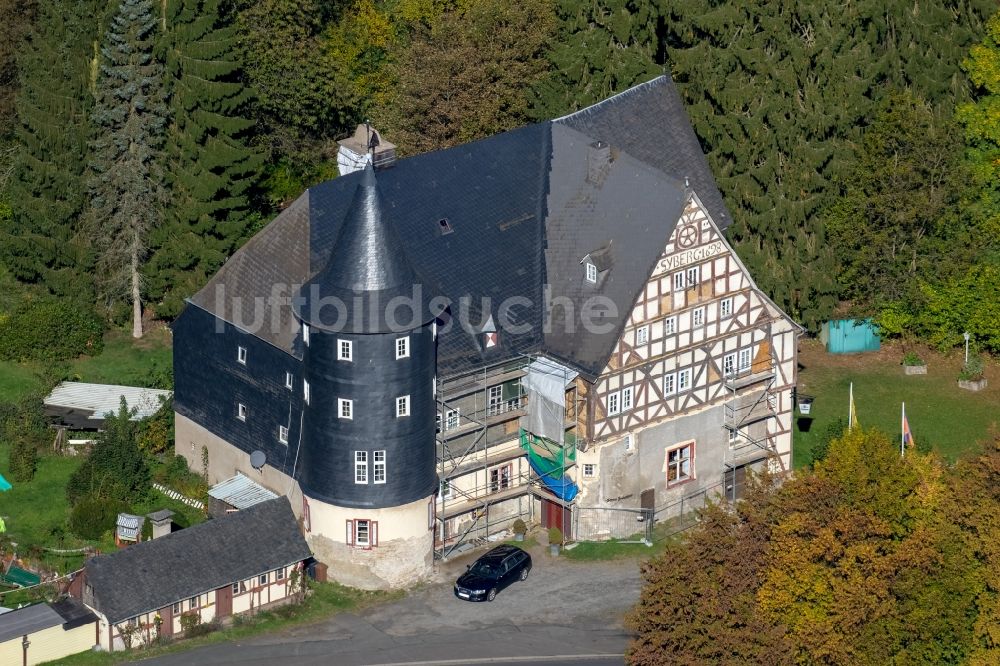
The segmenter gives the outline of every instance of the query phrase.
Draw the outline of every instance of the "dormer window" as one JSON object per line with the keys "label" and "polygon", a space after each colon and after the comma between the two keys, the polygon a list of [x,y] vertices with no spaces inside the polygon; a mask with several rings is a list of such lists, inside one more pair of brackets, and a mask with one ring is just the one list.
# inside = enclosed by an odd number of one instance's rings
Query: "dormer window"
{"label": "dormer window", "polygon": [[598,274],[597,266],[593,263],[587,262],[585,265],[586,279],[589,283],[596,284],[597,280]]}

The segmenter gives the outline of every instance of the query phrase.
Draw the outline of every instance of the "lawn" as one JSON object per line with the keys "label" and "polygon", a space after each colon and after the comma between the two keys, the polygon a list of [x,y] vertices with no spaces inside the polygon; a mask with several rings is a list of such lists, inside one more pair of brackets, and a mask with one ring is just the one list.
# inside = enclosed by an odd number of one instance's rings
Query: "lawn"
{"label": "lawn", "polygon": [[[135,340],[122,331],[112,331],[106,334],[104,349],[100,355],[93,357],[83,356],[65,363],[67,378],[77,381],[146,386],[151,386],[171,370],[172,360],[170,331],[165,326],[150,330],[142,339]],[[30,362],[0,362],[0,401],[12,402],[33,391],[44,387],[45,363],[34,361]]]}
{"label": "lawn", "polygon": [[812,460],[812,448],[829,424],[840,418],[847,419],[850,387],[852,381],[858,421],[863,428],[876,427],[897,441],[900,436],[901,403],[905,402],[907,417],[915,439],[920,444],[929,445],[948,460],[979,449],[979,443],[985,440],[992,425],[1000,423],[1000,371],[995,362],[988,362],[986,372],[990,384],[986,390],[975,393],[957,387],[957,378],[963,359],[960,353],[943,355],[924,348],[915,350],[928,363],[928,375],[904,376],[901,362],[904,352],[900,344],[884,345],[880,352],[846,355],[829,355],[816,340],[803,340],[800,345],[798,392],[815,397],[810,422],[806,424],[799,415],[794,436],[793,465],[799,468]]}

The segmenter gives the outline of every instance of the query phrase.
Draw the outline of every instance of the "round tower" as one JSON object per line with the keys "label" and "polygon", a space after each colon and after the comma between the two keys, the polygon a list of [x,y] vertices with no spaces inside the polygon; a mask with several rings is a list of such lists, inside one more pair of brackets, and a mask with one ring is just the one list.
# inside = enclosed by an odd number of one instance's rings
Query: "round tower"
{"label": "round tower", "polygon": [[303,413],[302,437],[296,476],[305,499],[304,519],[310,544],[319,560],[330,564],[330,575],[344,583],[367,588],[399,586],[420,579],[431,571],[433,552],[433,504],[438,482],[435,459],[435,387],[436,347],[434,317],[429,308],[427,288],[409,262],[398,234],[386,216],[371,165],[366,168],[326,265],[302,287],[294,309],[303,329],[303,370],[308,396]]}

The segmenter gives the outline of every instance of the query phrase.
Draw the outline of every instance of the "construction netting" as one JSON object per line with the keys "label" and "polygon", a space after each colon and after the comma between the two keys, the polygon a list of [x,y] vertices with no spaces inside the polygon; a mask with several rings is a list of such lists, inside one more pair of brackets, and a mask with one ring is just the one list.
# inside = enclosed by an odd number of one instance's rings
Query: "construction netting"
{"label": "construction netting", "polygon": [[565,470],[574,463],[576,450],[573,444],[563,445],[547,438],[536,435],[526,430],[520,429],[520,445],[525,450],[531,467],[548,490],[564,501],[572,501],[578,493],[578,486],[564,474]]}

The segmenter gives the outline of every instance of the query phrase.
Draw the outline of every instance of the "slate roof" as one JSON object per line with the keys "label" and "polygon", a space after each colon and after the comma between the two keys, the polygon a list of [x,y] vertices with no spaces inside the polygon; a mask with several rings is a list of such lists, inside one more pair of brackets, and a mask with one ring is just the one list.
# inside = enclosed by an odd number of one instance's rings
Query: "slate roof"
{"label": "slate roof", "polygon": [[[679,217],[688,196],[686,178],[717,223],[725,227],[730,219],[671,80],[660,77],[577,113],[445,150],[410,157],[376,173],[380,216],[403,241],[405,255],[420,278],[422,302],[432,293],[450,298],[449,325],[439,329],[438,371],[445,378],[526,354],[545,353],[562,360],[592,379],[602,372],[634,302]],[[301,345],[289,305],[266,305],[257,327],[248,328],[253,300],[266,301],[276,285],[301,284],[330,267],[346,268],[358,263],[349,251],[342,265],[338,239],[345,224],[358,225],[357,206],[351,207],[366,174],[357,172],[314,186],[233,256],[192,302],[301,359]],[[583,325],[579,308],[594,295],[612,309],[601,332]],[[481,347],[479,332],[491,315],[499,325],[500,345],[487,351]],[[581,262],[586,255],[596,256],[603,268],[597,285],[584,284]],[[611,160],[593,172],[590,146],[598,140],[611,145],[599,151]],[[564,321],[566,310],[551,306],[568,300],[576,311]],[[524,330],[510,333],[512,324]]]}
{"label": "slate roof", "polygon": [[111,553],[94,557],[86,563],[86,584],[93,590],[92,606],[115,624],[145,612],[154,611],[185,599],[310,557],[311,553],[299,529],[287,498],[280,497],[224,517],[219,518]]}

